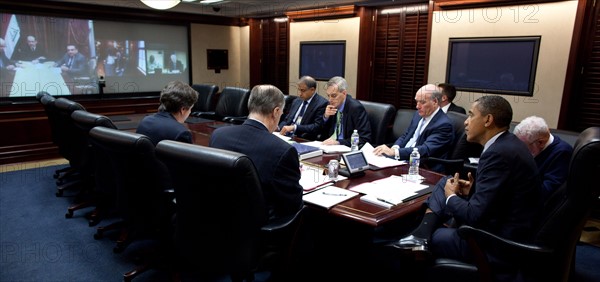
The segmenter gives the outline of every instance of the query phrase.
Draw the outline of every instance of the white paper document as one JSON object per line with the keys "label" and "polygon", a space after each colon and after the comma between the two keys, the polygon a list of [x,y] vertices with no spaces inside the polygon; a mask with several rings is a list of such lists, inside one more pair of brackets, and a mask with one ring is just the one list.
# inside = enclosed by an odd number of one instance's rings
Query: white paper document
{"label": "white paper document", "polygon": [[401,161],[386,157],[387,156],[378,156],[373,153],[374,149],[374,148],[370,143],[366,143],[361,149],[361,150],[366,158],[368,163],[373,166],[380,168],[391,167],[396,166],[403,165],[407,163],[406,161]]}
{"label": "white paper document", "polygon": [[281,135],[279,132],[275,131],[274,130],[273,135],[274,135],[285,141],[289,141],[293,138],[287,136]]}
{"label": "white paper document", "polygon": [[312,141],[308,142],[301,143],[307,145],[311,146],[318,147],[325,153],[341,153],[350,152],[351,148],[347,146],[343,145],[323,145],[321,141]]}
{"label": "white paper document", "polygon": [[366,194],[378,201],[388,203],[390,206],[399,204],[403,202],[403,200],[416,194],[421,190],[429,187],[430,186],[409,181],[405,178],[400,176],[392,175],[392,176],[367,183],[363,183],[352,188],[350,190],[364,194]]}
{"label": "white paper document", "polygon": [[321,189],[304,195],[303,198],[304,201],[310,203],[324,207],[328,209],[357,195],[358,193],[345,189],[333,186],[328,186]]}

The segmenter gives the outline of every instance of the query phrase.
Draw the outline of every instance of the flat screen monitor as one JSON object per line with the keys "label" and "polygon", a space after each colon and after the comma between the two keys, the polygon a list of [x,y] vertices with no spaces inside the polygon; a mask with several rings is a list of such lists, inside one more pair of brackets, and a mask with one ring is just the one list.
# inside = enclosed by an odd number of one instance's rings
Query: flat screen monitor
{"label": "flat screen monitor", "polygon": [[190,79],[189,68],[188,25],[158,24],[110,21],[93,19],[50,17],[32,15],[0,13],[0,35],[5,41],[4,54],[5,58],[0,75],[0,100],[16,100],[34,97],[42,90],[54,96],[92,95],[101,93],[98,82],[103,78],[106,86],[102,88],[104,95],[124,95],[157,94],[169,81],[178,80],[189,83]]}
{"label": "flat screen monitor", "polygon": [[350,174],[355,174],[363,171],[369,169],[370,165],[369,165],[363,152],[361,151],[355,151],[347,153],[346,153],[342,155],[342,157]]}
{"label": "flat screen monitor", "polygon": [[503,94],[525,96],[533,96],[535,85],[535,79],[539,49],[541,37],[537,36],[529,36],[527,37],[497,37],[475,38],[451,38],[449,42],[448,61],[446,75],[446,82],[452,84],[460,91],[464,91]]}
{"label": "flat screen monitor", "polygon": [[299,71],[300,77],[307,75],[321,81],[326,81],[335,76],[345,76],[345,53],[346,41],[320,41],[314,42],[310,42],[300,42],[300,69]]}

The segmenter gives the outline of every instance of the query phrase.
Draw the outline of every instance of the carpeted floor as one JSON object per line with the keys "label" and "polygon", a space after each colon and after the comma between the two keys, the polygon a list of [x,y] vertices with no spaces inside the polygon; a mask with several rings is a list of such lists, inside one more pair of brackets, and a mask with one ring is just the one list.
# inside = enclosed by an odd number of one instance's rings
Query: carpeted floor
{"label": "carpeted floor", "polygon": [[[68,219],[64,216],[68,206],[72,205],[74,201],[73,193],[65,193],[65,197],[55,197],[56,185],[52,175],[57,168],[65,166],[63,161],[57,160],[44,163],[20,164],[0,167],[0,281],[122,281],[123,274],[135,268],[141,253],[151,242],[143,242],[130,245],[123,253],[117,254],[113,253],[114,239],[109,237],[99,240],[94,240],[95,227],[88,227],[88,222],[84,215],[92,209],[76,211],[73,218]],[[592,245],[600,243],[600,223],[592,222],[587,225],[582,238],[588,243],[580,243],[577,248],[576,272],[574,282],[600,281],[600,247]],[[153,270],[138,276],[134,281],[169,281],[168,276],[165,271]],[[108,223],[103,221],[101,225]]]}

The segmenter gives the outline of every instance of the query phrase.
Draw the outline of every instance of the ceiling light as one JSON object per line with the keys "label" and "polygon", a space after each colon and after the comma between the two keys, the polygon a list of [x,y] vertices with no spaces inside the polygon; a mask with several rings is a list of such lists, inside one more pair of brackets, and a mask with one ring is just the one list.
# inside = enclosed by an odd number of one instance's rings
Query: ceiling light
{"label": "ceiling light", "polygon": [[223,0],[203,0],[198,3],[203,4],[211,4],[225,1]]}
{"label": "ceiling light", "polygon": [[405,9],[403,8],[394,8],[390,9],[385,9],[380,12],[380,14],[396,14],[400,13]]}
{"label": "ceiling light", "polygon": [[173,8],[175,6],[180,3],[180,0],[140,0],[142,3],[152,8],[162,10]]}
{"label": "ceiling light", "polygon": [[286,17],[282,17],[278,18],[274,18],[273,21],[276,22],[287,22],[288,20],[288,18]]}

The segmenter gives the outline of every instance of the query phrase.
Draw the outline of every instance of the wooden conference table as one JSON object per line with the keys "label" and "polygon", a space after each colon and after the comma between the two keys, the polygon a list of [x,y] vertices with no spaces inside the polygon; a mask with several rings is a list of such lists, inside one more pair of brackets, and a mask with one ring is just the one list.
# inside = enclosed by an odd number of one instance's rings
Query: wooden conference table
{"label": "wooden conference table", "polygon": [[[428,195],[424,195],[395,206],[390,209],[381,207],[361,201],[359,195],[334,206],[328,212],[329,214],[345,218],[375,227],[388,223],[392,221],[418,212]],[[396,167],[365,171],[365,176],[341,181],[339,181],[334,185],[344,188],[351,188],[362,183],[369,182],[394,175],[406,174],[408,169],[408,165],[402,165]],[[220,126],[234,126],[218,121],[206,121],[208,122],[190,123],[184,123],[192,131],[194,144],[208,146],[210,136],[215,129]],[[434,186],[444,175],[421,168],[420,173],[425,179],[423,184]],[[324,154],[320,156],[304,160],[308,162],[323,166],[328,163],[331,158],[339,158],[339,154]],[[120,122],[114,122],[118,127],[120,123],[128,122],[129,124],[138,122],[146,115],[140,114],[126,116],[131,120]]]}

